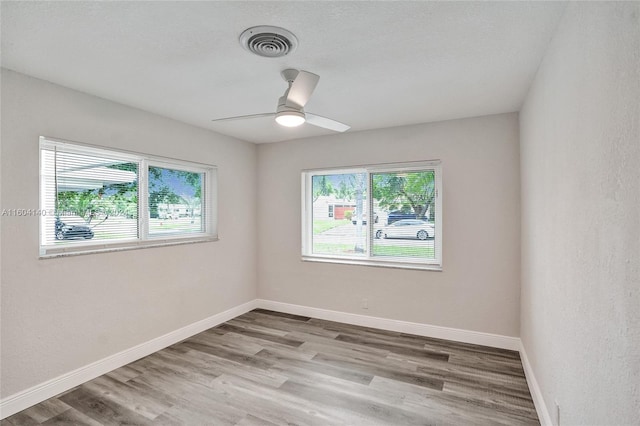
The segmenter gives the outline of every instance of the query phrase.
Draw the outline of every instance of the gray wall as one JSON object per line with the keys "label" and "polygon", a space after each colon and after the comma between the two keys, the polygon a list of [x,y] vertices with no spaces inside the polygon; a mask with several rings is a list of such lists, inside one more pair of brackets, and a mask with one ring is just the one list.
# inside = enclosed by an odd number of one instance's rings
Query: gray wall
{"label": "gray wall", "polygon": [[[38,135],[48,136],[171,157],[218,164],[220,242],[38,261],[38,217],[1,217],[1,393],[4,397],[258,297],[308,306],[381,317],[521,337],[546,404],[556,424],[555,401],[561,405],[562,424],[638,424],[640,400],[640,3],[570,3],[519,115],[508,114],[256,146],[4,70],[2,74],[1,208],[38,208]],[[305,262],[300,261],[300,173],[302,169],[432,159],[442,159],[444,184],[444,272],[417,271]],[[369,299],[369,310],[360,309],[362,298]]]}
{"label": "gray wall", "polygon": [[640,424],[640,68],[640,3],[623,3],[570,3],[536,77],[521,113],[522,229],[522,294],[521,337],[553,421],[557,425],[555,402],[559,402],[561,425]]}
{"label": "gray wall", "polygon": [[[259,268],[259,297],[271,300],[345,312],[513,336],[519,336],[520,222],[518,119],[517,113],[337,135],[258,146],[259,181],[258,190]],[[443,272],[406,270],[301,261],[301,173],[302,169],[423,160],[442,159],[443,181]],[[363,310],[360,305],[363,298],[368,298],[369,310]]]}
{"label": "gray wall", "polygon": [[39,164],[38,137],[42,135],[181,159],[210,163],[219,166],[219,219],[220,241],[207,243],[43,260],[38,260],[38,217],[3,217],[1,251],[2,258],[1,355],[2,398],[9,395],[251,300],[256,297],[256,183],[257,155],[255,145],[236,140],[8,71],[2,70],[2,208],[38,208]]}

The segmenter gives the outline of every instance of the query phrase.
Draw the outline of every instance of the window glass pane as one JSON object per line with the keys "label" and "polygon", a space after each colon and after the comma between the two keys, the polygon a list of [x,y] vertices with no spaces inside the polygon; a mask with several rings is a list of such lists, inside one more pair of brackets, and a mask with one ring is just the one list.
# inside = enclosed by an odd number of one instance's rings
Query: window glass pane
{"label": "window glass pane", "polygon": [[204,179],[204,173],[200,173],[175,169],[149,166],[148,170],[149,174],[149,195],[148,199],[149,211],[149,235],[153,236],[170,234],[199,233],[205,231],[205,223],[203,219],[203,200],[202,191]]}
{"label": "window glass pane", "polygon": [[138,238],[138,163],[98,154],[86,154],[54,150],[42,150],[42,205],[45,211],[52,212],[43,218],[42,241],[44,245],[68,245],[102,240],[133,239]]}
{"label": "window glass pane", "polygon": [[348,173],[342,174],[312,175],[312,183],[312,250],[312,254],[328,255],[365,256],[366,252],[367,190],[367,184],[366,173]]}
{"label": "window glass pane", "polygon": [[372,255],[382,257],[401,258],[417,260],[436,260],[436,222],[437,218],[435,205],[436,199],[435,170],[430,170],[419,171],[380,173],[371,173],[374,214],[379,218],[373,229]]}

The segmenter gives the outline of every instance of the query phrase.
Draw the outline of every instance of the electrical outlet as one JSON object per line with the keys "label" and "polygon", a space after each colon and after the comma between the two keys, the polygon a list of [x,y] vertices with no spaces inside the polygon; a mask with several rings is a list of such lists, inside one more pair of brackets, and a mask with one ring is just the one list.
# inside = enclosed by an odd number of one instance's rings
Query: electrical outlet
{"label": "electrical outlet", "polygon": [[363,298],[362,301],[362,309],[368,309],[369,305],[368,307],[368,300],[367,298]]}
{"label": "electrical outlet", "polygon": [[560,406],[557,400],[555,400],[556,416],[556,426],[560,426],[560,418],[561,420],[560,413]]}

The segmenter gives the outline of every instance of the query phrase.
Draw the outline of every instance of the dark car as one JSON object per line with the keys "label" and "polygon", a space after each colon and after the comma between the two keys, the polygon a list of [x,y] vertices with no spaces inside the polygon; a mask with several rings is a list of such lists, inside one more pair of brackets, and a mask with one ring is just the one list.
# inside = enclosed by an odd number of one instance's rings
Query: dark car
{"label": "dark car", "polygon": [[400,220],[409,219],[418,219],[417,215],[414,213],[407,213],[400,211],[393,211],[388,214],[387,225],[391,225],[391,224]]}
{"label": "dark car", "polygon": [[56,219],[55,226],[55,237],[57,240],[72,239],[93,239],[94,234],[91,228],[87,226],[81,225],[74,225],[66,224],[59,219]]}

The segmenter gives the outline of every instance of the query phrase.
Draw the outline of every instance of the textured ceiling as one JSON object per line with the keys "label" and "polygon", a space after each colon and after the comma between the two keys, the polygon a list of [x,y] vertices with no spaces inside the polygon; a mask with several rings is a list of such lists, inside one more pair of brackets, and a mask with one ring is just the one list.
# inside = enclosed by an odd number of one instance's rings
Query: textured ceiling
{"label": "textured ceiling", "polygon": [[[286,68],[304,69],[322,76],[306,110],[352,125],[353,131],[518,111],[566,4],[562,2],[147,2],[2,2],[1,16],[1,66],[68,87],[253,142],[270,142],[333,133],[307,124],[295,129],[282,128],[268,118],[219,123],[210,122],[215,118],[275,111],[277,101],[287,87],[279,72]],[[244,29],[258,25],[277,25],[292,31],[299,39],[298,49],[286,57],[274,59],[252,55],[239,46],[238,37]]]}

